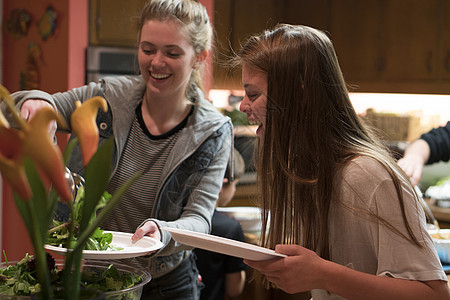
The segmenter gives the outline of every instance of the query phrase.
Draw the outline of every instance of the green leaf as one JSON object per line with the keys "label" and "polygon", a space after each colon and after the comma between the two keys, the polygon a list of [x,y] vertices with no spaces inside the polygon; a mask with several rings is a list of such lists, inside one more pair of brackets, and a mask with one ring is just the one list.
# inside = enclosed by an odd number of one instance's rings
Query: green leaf
{"label": "green leaf", "polygon": [[52,187],[48,196],[49,197],[49,201],[47,203],[47,207],[46,212],[47,218],[46,216],[47,223],[45,226],[45,227],[47,230],[50,226],[52,222],[53,217],[56,209],[57,204],[60,198],[56,191]]}
{"label": "green leaf", "polygon": [[140,173],[137,173],[117,189],[110,199],[107,204],[99,213],[86,230],[82,231],[78,239],[80,241],[80,245],[77,245],[76,249],[78,250],[82,245],[91,235],[94,231],[103,221],[109,214],[113,210],[115,206],[120,200],[122,196],[128,189],[141,175]]}
{"label": "green leaf", "polygon": [[65,148],[63,154],[63,158],[66,166],[68,164],[74,148],[75,146],[78,142],[79,141],[77,137],[74,137],[68,142]]}
{"label": "green leaf", "polygon": [[[30,226],[37,226],[38,228],[40,238],[45,237],[53,216],[53,211],[50,213],[47,208],[54,206],[55,204],[49,202],[57,201],[55,198],[49,199],[47,192],[42,182],[38,173],[35,168],[33,163],[30,159],[26,159],[24,163],[25,169],[26,174],[32,191],[32,198],[28,200],[23,200],[15,193],[15,199],[20,200],[15,202],[25,202],[34,218],[36,218],[36,223]],[[27,214],[25,219],[24,217],[24,221],[28,222],[33,217]],[[23,217],[23,208],[19,208],[20,211]],[[18,205],[22,207],[21,203]],[[27,227],[29,229],[28,224]]]}
{"label": "green leaf", "polygon": [[84,186],[80,186],[77,191],[75,200],[73,204],[73,213],[72,217],[78,225],[80,222],[80,221],[82,213],[82,206],[84,201],[83,200],[85,197],[85,190]]}
{"label": "green leaf", "polygon": [[85,196],[83,204],[80,225],[80,231],[83,232],[88,226],[91,220],[92,213],[94,212],[96,207],[108,185],[110,173],[110,167],[113,153],[114,139],[110,138],[100,145],[97,151],[93,156],[86,167],[85,176]]}

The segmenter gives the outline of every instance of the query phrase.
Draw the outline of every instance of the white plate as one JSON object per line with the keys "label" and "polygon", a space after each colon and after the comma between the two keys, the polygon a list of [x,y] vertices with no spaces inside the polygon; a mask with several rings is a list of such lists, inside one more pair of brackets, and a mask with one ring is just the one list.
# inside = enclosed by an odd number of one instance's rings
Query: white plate
{"label": "white plate", "polygon": [[161,230],[165,230],[171,233],[173,238],[178,242],[189,246],[219,253],[231,256],[240,257],[240,258],[258,261],[282,257],[286,257],[286,255],[281,254],[269,249],[251,244],[233,240],[217,236],[174,228],[162,227]]}
{"label": "white plate", "polygon": [[[129,258],[147,255],[150,252],[160,249],[163,245],[163,243],[153,238],[145,236],[141,239],[133,244],[131,238],[133,234],[129,233],[118,232],[110,231],[104,231],[104,233],[113,233],[113,238],[111,245],[118,247],[123,248],[122,250],[108,250],[104,251],[90,250],[83,250],[83,258],[88,259],[96,259],[100,260],[105,259],[120,259]],[[45,249],[63,255],[67,252],[67,248],[58,247],[50,245],[45,245]]]}

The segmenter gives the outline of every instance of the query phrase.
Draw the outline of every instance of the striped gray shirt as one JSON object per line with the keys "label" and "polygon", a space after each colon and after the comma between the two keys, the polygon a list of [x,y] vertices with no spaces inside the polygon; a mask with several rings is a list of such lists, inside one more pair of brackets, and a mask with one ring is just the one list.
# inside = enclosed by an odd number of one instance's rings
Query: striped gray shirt
{"label": "striped gray shirt", "polygon": [[119,161],[118,167],[108,187],[108,192],[112,193],[132,176],[138,172],[143,172],[142,176],[130,187],[101,227],[106,230],[134,233],[136,229],[145,219],[149,218],[155,203],[156,194],[162,171],[165,165],[167,159],[179,135],[179,131],[184,127],[190,114],[178,125],[171,130],[161,135],[157,136],[152,135],[148,130],[143,120],[140,105],[136,112],[136,118],[133,123],[122,154]]}

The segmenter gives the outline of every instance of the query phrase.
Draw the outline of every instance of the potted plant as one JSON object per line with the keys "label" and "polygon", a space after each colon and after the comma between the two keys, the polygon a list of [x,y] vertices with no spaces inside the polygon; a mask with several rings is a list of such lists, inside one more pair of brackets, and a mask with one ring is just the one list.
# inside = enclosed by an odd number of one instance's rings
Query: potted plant
{"label": "potted plant", "polygon": [[[83,250],[88,239],[116,204],[122,195],[137,178],[138,173],[113,194],[111,198],[96,216],[95,209],[108,185],[114,142],[112,138],[98,147],[98,131],[95,121],[98,109],[108,110],[105,99],[96,96],[82,103],[76,102],[77,107],[71,116],[72,131],[77,136],[67,146],[63,154],[51,139],[48,133],[49,122],[55,119],[60,127],[67,127],[64,120],[52,108],[43,108],[27,123],[15,109],[13,101],[6,89],[0,85],[0,96],[7,106],[18,128],[12,128],[0,110],[0,171],[3,177],[12,187],[15,202],[25,224],[32,242],[34,253],[35,276],[38,282],[36,289],[38,297],[52,300],[55,296],[54,276],[47,260],[47,254],[44,247],[58,201],[61,201],[68,205],[73,216],[73,194],[67,181],[65,164],[68,160],[77,141],[79,141],[85,168],[84,201],[81,210],[81,216],[77,225],[79,234],[74,240],[75,218],[69,218],[69,235],[65,247],[69,249],[63,262],[59,262],[60,267],[62,298],[67,299],[79,299],[83,259]],[[148,275],[145,280],[149,280]]]}

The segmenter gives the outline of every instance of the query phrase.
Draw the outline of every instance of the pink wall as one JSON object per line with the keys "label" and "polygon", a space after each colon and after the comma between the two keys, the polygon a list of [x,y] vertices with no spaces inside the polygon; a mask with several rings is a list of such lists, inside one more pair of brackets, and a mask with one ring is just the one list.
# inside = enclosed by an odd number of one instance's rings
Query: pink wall
{"label": "pink wall", "polygon": [[[84,84],[84,52],[88,42],[88,0],[54,0],[50,1],[38,0],[4,0],[3,19],[7,20],[12,10],[19,8],[26,9],[31,17],[28,32],[25,37],[15,38],[3,30],[3,84],[12,92],[20,90],[20,72],[26,70],[27,50],[30,43],[36,43],[41,49],[41,64],[39,68],[40,82],[39,89],[52,93],[69,89]],[[49,5],[57,12],[56,29],[53,35],[44,40],[40,36],[37,25]]]}
{"label": "pink wall", "polygon": [[[14,38],[3,30],[3,85],[12,92],[20,90],[20,72],[26,70],[27,50],[29,44],[34,43],[40,46],[42,54],[39,69],[40,80],[39,89],[52,93],[67,90],[84,84],[85,63],[84,58],[85,49],[88,44],[88,0],[3,0],[3,20],[7,20],[12,10],[19,8],[26,9],[31,17],[28,33],[25,37]],[[8,260],[17,260],[22,258],[26,252],[32,253],[31,244],[27,236],[27,232],[13,201],[9,187],[4,183],[2,207],[3,214],[1,219],[2,225],[2,248],[6,251]],[[44,41],[39,34],[37,24],[50,4],[57,13],[55,33]],[[0,261],[4,260],[2,255]]]}

